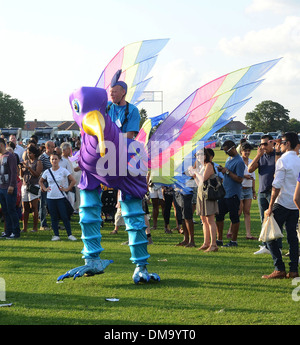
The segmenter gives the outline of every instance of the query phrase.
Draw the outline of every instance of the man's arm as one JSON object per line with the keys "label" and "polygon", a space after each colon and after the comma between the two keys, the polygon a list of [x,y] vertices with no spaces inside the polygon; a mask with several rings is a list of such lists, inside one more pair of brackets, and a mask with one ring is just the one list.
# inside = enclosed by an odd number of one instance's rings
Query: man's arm
{"label": "man's arm", "polygon": [[298,180],[295,190],[293,200],[296,205],[299,210],[300,208],[300,184]]}
{"label": "man's arm", "polygon": [[225,175],[227,170],[228,172],[229,170],[228,176],[236,182],[238,183],[242,183],[243,179],[243,177],[239,176],[228,169],[220,166],[219,165],[218,170],[221,172]]}
{"label": "man's arm", "polygon": [[248,172],[251,173],[255,171],[258,167],[259,165],[259,161],[261,157],[262,157],[264,152],[263,148],[259,147],[258,146],[257,153],[257,154],[250,164],[248,166]]}
{"label": "man's arm", "polygon": [[270,216],[272,214],[272,210],[276,199],[278,196],[280,192],[280,190],[284,183],[285,179],[285,173],[286,171],[282,160],[278,160],[276,164],[274,179],[272,185],[272,189],[270,201],[268,210],[265,212],[266,216]]}
{"label": "man's arm", "polygon": [[8,159],[9,178],[9,184],[8,191],[7,189],[8,194],[12,194],[14,190],[14,189],[17,185],[17,160],[14,154],[9,154]]}
{"label": "man's arm", "polygon": [[280,192],[280,188],[278,188],[272,187],[272,191],[270,200],[269,207],[265,212],[265,214],[268,218],[272,213],[272,210],[276,199],[278,196]]}

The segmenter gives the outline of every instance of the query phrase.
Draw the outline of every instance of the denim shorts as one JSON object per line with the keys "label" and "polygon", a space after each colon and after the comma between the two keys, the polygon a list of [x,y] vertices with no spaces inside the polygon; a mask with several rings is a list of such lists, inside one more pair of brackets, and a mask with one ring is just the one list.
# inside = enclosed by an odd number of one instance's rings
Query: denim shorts
{"label": "denim shorts", "polygon": [[247,187],[249,188],[242,188],[241,195],[241,200],[248,199],[253,199],[253,192],[252,187]]}

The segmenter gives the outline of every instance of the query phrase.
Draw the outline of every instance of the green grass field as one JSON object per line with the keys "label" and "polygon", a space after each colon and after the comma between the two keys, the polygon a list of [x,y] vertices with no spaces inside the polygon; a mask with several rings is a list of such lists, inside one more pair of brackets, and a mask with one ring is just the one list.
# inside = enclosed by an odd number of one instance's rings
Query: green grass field
{"label": "green grass field", "polygon": [[[129,260],[130,254],[128,246],[120,244],[128,239],[123,227],[118,235],[110,235],[114,224],[105,223],[102,232],[103,259],[113,259],[114,263],[105,270],[105,274],[87,278],[67,279],[62,283],[56,283],[57,277],[72,268],[83,264],[81,253],[83,245],[80,239],[81,233],[77,217],[73,217],[72,227],[74,235],[78,238],[77,242],[68,241],[65,231],[61,231],[61,242],[51,242],[51,231],[22,234],[22,238],[14,241],[0,239],[0,283],[5,283],[6,300],[0,303],[12,303],[11,307],[0,307],[0,325],[7,325],[295,325],[299,323],[299,303],[293,297],[293,291],[297,286],[292,284],[292,280],[262,280],[261,275],[273,272],[271,255],[252,255],[258,248],[259,242],[246,240],[244,223],[242,216],[237,248],[220,248],[219,252],[205,253],[194,248],[176,247],[175,245],[183,239],[179,233],[165,234],[161,213],[159,219],[159,229],[152,232],[154,244],[147,247],[150,255],[148,271],[158,273],[161,277],[161,282],[135,285],[131,279],[134,266]],[[252,210],[252,234],[258,237],[260,232],[260,224],[257,203],[254,200]],[[195,226],[195,240],[198,247],[203,243],[202,228],[199,221]],[[216,150],[215,162],[224,164],[226,158],[224,152]],[[105,298],[118,298],[119,302],[108,302]],[[285,236],[283,240],[285,254],[288,249]],[[229,225],[228,216],[224,227],[226,232]],[[175,226],[175,220],[172,216],[171,226]],[[288,258],[284,259],[288,267]]]}

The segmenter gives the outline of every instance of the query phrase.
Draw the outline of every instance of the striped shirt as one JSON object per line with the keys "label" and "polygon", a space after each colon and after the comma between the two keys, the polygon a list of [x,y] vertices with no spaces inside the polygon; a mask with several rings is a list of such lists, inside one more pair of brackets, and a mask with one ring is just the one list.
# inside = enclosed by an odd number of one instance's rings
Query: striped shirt
{"label": "striped shirt", "polygon": [[39,159],[42,163],[43,167],[43,171],[44,171],[52,167],[50,160],[50,156],[45,152],[43,153],[39,156]]}

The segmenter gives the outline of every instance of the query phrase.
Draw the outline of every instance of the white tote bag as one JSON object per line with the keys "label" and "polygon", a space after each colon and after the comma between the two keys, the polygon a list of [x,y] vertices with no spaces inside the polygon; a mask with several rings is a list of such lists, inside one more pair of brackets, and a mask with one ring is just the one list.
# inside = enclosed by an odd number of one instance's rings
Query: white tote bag
{"label": "white tote bag", "polygon": [[280,238],[284,237],[283,236],[282,232],[274,218],[273,214],[272,213],[269,217],[265,217],[262,226],[261,232],[259,237],[259,241],[266,242],[274,240]]}

